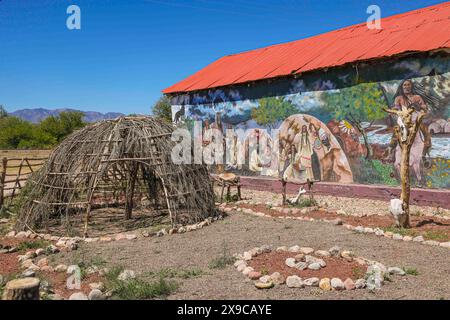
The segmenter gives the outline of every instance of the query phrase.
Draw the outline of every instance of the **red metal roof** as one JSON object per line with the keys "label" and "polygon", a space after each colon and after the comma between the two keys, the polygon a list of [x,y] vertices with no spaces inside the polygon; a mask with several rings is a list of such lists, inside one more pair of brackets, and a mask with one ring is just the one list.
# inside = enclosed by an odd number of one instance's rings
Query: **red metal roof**
{"label": "red metal roof", "polygon": [[223,57],[212,63],[203,69],[172,86],[162,91],[166,93],[186,92],[212,88],[300,73],[317,69],[342,65],[347,63],[379,58],[387,57],[411,51],[418,52],[450,47],[450,1],[440,4],[381,19],[382,30],[367,29],[366,22],[316,36],[292,42],[267,47]]}

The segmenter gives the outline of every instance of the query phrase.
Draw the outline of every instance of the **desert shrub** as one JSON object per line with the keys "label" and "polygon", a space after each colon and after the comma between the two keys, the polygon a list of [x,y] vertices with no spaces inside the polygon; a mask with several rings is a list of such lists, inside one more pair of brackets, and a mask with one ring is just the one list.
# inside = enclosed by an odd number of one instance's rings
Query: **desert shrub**
{"label": "desert shrub", "polygon": [[161,298],[165,298],[178,288],[178,284],[173,281],[168,281],[164,278],[160,276],[157,280],[151,281],[147,281],[137,278],[124,281],[118,279],[118,277],[123,270],[123,267],[114,267],[105,274],[107,289],[113,292],[113,297],[124,300],[139,300]]}
{"label": "desert shrub", "polygon": [[210,269],[223,269],[229,265],[233,264],[234,263],[236,259],[230,254],[228,249],[225,244],[223,246],[221,255],[217,257],[210,261],[209,266]]}

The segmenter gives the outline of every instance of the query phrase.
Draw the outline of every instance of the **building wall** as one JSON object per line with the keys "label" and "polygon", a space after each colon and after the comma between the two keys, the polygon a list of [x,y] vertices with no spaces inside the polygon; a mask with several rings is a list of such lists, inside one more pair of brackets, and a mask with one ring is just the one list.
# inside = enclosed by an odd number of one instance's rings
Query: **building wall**
{"label": "building wall", "polygon": [[[329,69],[306,74],[295,78],[287,78],[186,94],[171,96],[172,111],[175,122],[192,127],[193,121],[202,120],[205,126],[213,125],[220,119],[220,129],[279,129],[281,156],[277,164],[273,162],[260,167],[256,158],[249,154],[246,166],[237,166],[233,163],[228,163],[228,168],[242,174],[284,176],[289,179],[315,178],[324,181],[347,183],[381,184],[394,186],[399,185],[399,147],[393,139],[393,127],[396,123],[396,119],[384,112],[382,108],[397,107],[407,102],[402,97],[402,88],[411,84],[414,105],[415,109],[426,108],[428,113],[411,151],[411,175],[415,186],[429,188],[450,188],[450,55],[446,53],[416,55],[401,59]],[[275,167],[281,168],[281,173],[275,171]],[[242,141],[246,136],[239,136]]]}

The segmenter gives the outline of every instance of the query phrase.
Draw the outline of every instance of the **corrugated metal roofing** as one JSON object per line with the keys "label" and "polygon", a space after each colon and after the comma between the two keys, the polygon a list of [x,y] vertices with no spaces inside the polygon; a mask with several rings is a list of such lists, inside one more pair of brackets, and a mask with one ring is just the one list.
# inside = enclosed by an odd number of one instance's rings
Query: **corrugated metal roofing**
{"label": "corrugated metal roofing", "polygon": [[342,65],[347,63],[386,57],[412,51],[427,51],[450,47],[450,1],[440,4],[381,19],[382,30],[368,29],[365,23],[355,25],[309,38],[283,44],[275,45],[250,51],[223,57],[212,63],[203,69],[163,91],[165,93],[187,92],[224,86],[271,78]]}

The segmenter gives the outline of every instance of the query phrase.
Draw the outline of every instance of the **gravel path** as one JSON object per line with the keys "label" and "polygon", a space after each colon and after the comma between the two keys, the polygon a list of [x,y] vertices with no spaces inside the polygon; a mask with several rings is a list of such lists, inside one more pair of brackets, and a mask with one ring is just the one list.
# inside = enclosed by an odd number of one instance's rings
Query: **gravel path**
{"label": "gravel path", "polygon": [[[146,238],[130,241],[85,244],[76,251],[59,257],[68,262],[76,258],[88,261],[100,257],[107,261],[107,266],[121,265],[140,273],[159,270],[163,268],[188,269],[196,267],[206,272],[201,277],[186,279],[177,279],[181,287],[168,299],[443,299],[450,299],[450,250],[443,248],[427,246],[416,243],[409,243],[368,235],[356,234],[343,228],[320,222],[308,222],[254,217],[243,213],[233,213],[223,220],[197,231],[158,238]],[[290,289],[283,285],[266,291],[259,290],[231,265],[221,270],[207,268],[210,261],[222,254],[225,245],[231,254],[241,252],[266,243],[273,246],[292,245],[309,246],[318,249],[328,249],[336,244],[344,249],[349,249],[362,256],[382,262],[388,266],[395,266],[417,268],[419,276],[395,277],[392,283],[387,282],[379,292],[373,293],[363,290],[340,292],[324,292],[317,288],[309,289]]]}

